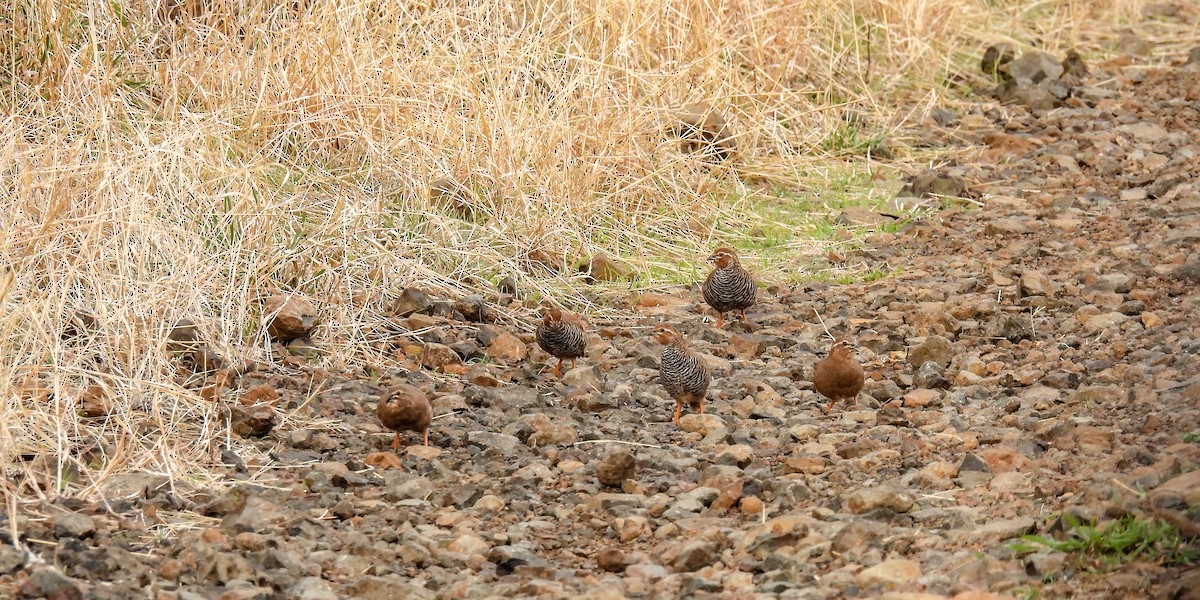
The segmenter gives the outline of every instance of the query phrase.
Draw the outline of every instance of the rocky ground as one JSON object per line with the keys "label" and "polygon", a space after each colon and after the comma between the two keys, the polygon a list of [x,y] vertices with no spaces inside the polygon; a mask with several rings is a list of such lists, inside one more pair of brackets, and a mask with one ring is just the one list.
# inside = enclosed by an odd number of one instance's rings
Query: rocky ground
{"label": "rocky ground", "polygon": [[[632,299],[627,317],[593,323],[589,357],[557,383],[537,373],[546,360],[532,342],[531,326],[477,322],[488,307],[425,305],[419,295],[379,338],[416,362],[408,373],[331,373],[301,349],[228,383],[236,430],[254,447],[224,454],[231,492],[143,475],[110,477],[106,503],[57,500],[43,518],[23,517],[0,528],[0,596],[61,598],[516,598],[994,598],[1198,598],[1197,568],[1138,562],[1092,572],[1058,552],[1016,557],[1007,545],[1025,533],[1053,534],[1064,510],[1085,519],[1159,515],[1194,535],[1200,526],[1200,444],[1183,434],[1200,429],[1200,71],[1188,67],[1156,70],[1113,64],[1065,84],[1069,94],[1049,109],[981,103],[968,110],[934,112],[923,135],[929,145],[960,147],[959,163],[940,172],[963,180],[982,206],[965,203],[867,240],[869,248],[849,257],[899,273],[868,284],[768,287],[746,322],[715,329],[692,289]],[[658,347],[647,338],[648,323],[672,321],[716,366],[707,412],[670,424],[673,405],[655,380]],[[430,448],[411,446],[393,453],[372,411],[381,390],[400,379],[424,388],[435,399]],[[818,312],[831,333],[855,337],[869,380],[857,405],[842,404],[828,414],[807,381],[828,343]],[[11,545],[13,525],[29,555]]]}

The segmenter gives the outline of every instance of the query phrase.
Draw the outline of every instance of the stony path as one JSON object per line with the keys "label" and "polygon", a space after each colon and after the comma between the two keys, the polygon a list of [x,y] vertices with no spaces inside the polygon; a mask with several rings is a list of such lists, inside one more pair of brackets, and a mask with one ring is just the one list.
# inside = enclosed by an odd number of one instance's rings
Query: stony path
{"label": "stony path", "polygon": [[[1062,109],[1036,111],[982,104],[960,115],[942,114],[926,133],[932,144],[973,144],[961,166],[942,169],[971,183],[986,206],[949,209],[894,233],[876,235],[854,259],[901,270],[896,276],[863,285],[771,288],[744,322],[717,331],[696,306],[694,290],[644,303],[625,320],[594,324],[589,356],[558,385],[536,376],[538,355],[529,332],[420,314],[394,321],[447,347],[449,377],[419,370],[401,377],[435,396],[431,449],[413,447],[391,455],[372,410],[383,382],[330,373],[303,359],[241,377],[236,386],[276,403],[284,423],[252,442],[262,453],[225,454],[231,479],[245,481],[224,494],[179,483],[101,505],[59,501],[51,518],[21,521],[22,537],[45,562],[30,562],[10,545],[0,546],[0,594],[61,598],[410,598],[817,598],[966,599],[1033,595],[1048,598],[1197,598],[1200,575],[1186,568],[1135,563],[1106,574],[1079,571],[1060,553],[1016,558],[1005,544],[1025,533],[1051,533],[1062,510],[1088,518],[1157,514],[1200,529],[1200,445],[1182,438],[1200,427],[1200,104],[1200,74],[1186,70],[1119,70],[1095,77],[1104,87],[1080,86]],[[706,413],[669,423],[673,405],[655,381],[658,347],[647,338],[648,324],[662,319],[675,323],[716,367]],[[832,333],[856,337],[869,380],[857,406],[838,405],[828,416],[807,381],[828,346],[817,312]],[[113,498],[160,481],[134,477],[114,480]],[[170,524],[181,509],[206,516],[178,535]],[[457,369],[457,356],[493,358]]]}

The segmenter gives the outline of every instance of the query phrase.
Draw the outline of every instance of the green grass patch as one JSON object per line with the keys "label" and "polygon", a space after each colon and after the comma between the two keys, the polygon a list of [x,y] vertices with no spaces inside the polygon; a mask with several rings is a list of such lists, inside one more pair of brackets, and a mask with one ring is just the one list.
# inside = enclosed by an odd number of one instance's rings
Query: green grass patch
{"label": "green grass patch", "polygon": [[1128,515],[1101,527],[1094,523],[1082,523],[1070,515],[1064,515],[1063,519],[1069,528],[1061,541],[1045,536],[1030,535],[1022,536],[1021,541],[1009,545],[1013,551],[1020,554],[1046,549],[1071,554],[1078,568],[1096,570],[1108,570],[1131,561],[1149,561],[1167,566],[1195,564],[1200,558],[1200,547],[1186,541],[1172,524],[1153,518],[1140,518]]}
{"label": "green grass patch", "polygon": [[1181,437],[1182,441],[1186,443],[1200,443],[1200,431],[1192,431],[1190,432],[1185,432]]}

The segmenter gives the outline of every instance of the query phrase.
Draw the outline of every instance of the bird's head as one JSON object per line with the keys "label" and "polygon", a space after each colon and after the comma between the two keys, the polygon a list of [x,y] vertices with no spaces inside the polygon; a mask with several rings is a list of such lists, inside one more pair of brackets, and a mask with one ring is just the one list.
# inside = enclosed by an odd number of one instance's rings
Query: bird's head
{"label": "bird's head", "polygon": [[652,335],[657,342],[664,345],[670,344],[681,336],[676,329],[669,325],[664,324],[660,324],[655,326],[652,332]]}
{"label": "bird's head", "polygon": [[726,247],[719,247],[706,260],[720,270],[738,264],[738,257],[736,253],[732,248]]}
{"label": "bird's head", "polygon": [[854,341],[848,338],[838,338],[832,345],[829,354],[831,355],[841,355],[846,356],[853,355],[857,350],[857,346]]}
{"label": "bird's head", "polygon": [[557,324],[563,321],[564,316],[561,310],[555,307],[551,307],[543,312],[543,322],[547,325]]}

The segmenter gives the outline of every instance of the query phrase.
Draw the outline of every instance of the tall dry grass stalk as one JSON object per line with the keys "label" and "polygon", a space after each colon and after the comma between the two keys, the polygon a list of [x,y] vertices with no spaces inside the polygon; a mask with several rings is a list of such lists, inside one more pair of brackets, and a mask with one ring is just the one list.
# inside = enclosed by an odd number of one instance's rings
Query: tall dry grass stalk
{"label": "tall dry grass stalk", "polygon": [[[635,0],[411,2],[335,0],[13,0],[0,16],[0,228],[0,461],[8,471],[8,490],[26,498],[101,494],[113,474],[140,470],[200,481],[229,433],[217,409],[177,382],[163,343],[172,322],[190,316],[225,355],[268,360],[253,298],[276,291],[300,291],[322,302],[331,365],[378,360],[361,327],[381,318],[383,299],[410,284],[456,292],[508,274],[520,274],[523,256],[538,248],[565,263],[603,249],[642,270],[699,258],[714,242],[713,222],[754,225],[742,202],[762,185],[802,191],[821,188],[823,174],[843,160],[821,152],[819,144],[852,109],[892,132],[913,124],[925,107],[954,98],[946,78],[971,71],[983,44],[1001,40],[1103,49],[1095,35],[1141,14],[1139,3],[1091,1],[843,0]],[[736,170],[703,168],[660,133],[679,107],[697,100],[723,107],[738,134],[743,157]],[[424,186],[444,175],[468,182],[480,193],[486,215],[471,223],[427,203]],[[525,288],[573,302],[585,302],[587,287],[571,277],[521,277]],[[97,383],[111,392],[116,408],[107,418],[82,419],[77,400]],[[81,310],[96,316],[96,325],[73,340],[61,336],[71,315]]]}

